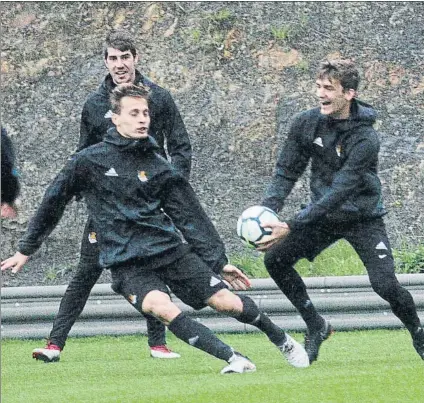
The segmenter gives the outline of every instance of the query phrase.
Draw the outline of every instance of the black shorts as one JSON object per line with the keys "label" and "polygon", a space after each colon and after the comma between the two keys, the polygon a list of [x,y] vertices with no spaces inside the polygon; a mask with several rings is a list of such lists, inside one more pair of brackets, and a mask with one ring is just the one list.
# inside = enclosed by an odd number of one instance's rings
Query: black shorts
{"label": "black shorts", "polygon": [[112,279],[112,289],[116,292],[124,296],[137,309],[141,311],[142,302],[147,294],[151,291],[158,290],[169,294],[169,289],[186,304],[197,310],[207,306],[206,302],[209,298],[220,290],[228,288],[219,275],[215,273],[194,253],[188,253],[170,264],[154,270],[148,270],[135,266],[126,267],[111,269]]}

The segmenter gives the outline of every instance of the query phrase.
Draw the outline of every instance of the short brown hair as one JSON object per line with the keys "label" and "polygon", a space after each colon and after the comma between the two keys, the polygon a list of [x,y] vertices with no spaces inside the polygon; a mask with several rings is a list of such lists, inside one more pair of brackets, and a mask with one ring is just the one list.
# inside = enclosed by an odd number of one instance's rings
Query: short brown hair
{"label": "short brown hair", "polygon": [[149,88],[141,85],[137,85],[130,83],[124,83],[126,84],[117,85],[111,93],[110,97],[111,107],[111,111],[116,114],[120,114],[121,110],[121,99],[125,97],[129,97],[145,99],[147,102],[149,97]]}
{"label": "short brown hair", "polygon": [[121,52],[130,51],[135,58],[137,54],[137,52],[133,36],[127,31],[122,29],[120,30],[114,30],[110,32],[107,36],[105,40],[104,47],[104,58],[107,59],[108,55],[108,48],[112,48],[120,50]]}
{"label": "short brown hair", "polygon": [[320,65],[317,74],[317,78],[320,79],[328,78],[330,81],[335,80],[339,81],[344,91],[351,89],[357,91],[359,85],[360,79],[359,72],[354,63],[350,60],[336,59],[338,60],[323,61]]}

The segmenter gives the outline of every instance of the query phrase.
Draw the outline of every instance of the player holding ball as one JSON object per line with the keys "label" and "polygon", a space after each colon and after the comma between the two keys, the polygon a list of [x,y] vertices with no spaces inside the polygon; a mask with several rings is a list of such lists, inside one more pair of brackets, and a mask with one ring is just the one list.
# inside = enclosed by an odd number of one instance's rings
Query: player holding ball
{"label": "player holding ball", "polygon": [[389,303],[394,314],[399,318],[411,335],[414,347],[420,357],[424,360],[424,332],[411,294],[400,285],[395,275],[394,261],[383,218],[386,212],[382,202],[381,185],[377,172],[380,143],[373,125],[376,119],[376,112],[371,106],[356,99],[360,78],[356,66],[349,60],[324,61],[320,66],[316,78],[316,94],[319,106],[298,114],[292,122],[287,139],[277,161],[274,177],[261,204],[278,214],[296,182],[311,162],[310,182],[311,202],[292,219],[284,223],[263,223],[273,231],[263,242],[259,241],[257,250],[266,251],[264,262],[269,274],[299,312],[306,324],[305,347],[311,363],[317,359],[320,346],[333,332],[329,322],[319,315],[311,301],[303,281],[294,268],[295,263],[304,257],[311,261],[326,248],[341,238],[347,240],[358,254],[366,268],[373,289],[378,295]]}

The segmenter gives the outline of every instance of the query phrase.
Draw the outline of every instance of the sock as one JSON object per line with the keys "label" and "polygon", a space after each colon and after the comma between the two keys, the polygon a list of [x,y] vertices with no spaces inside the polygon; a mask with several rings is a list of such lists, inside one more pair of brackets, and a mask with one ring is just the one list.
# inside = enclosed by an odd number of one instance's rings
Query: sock
{"label": "sock", "polygon": [[257,306],[251,298],[243,295],[239,296],[243,303],[243,311],[238,316],[234,317],[241,322],[255,326],[267,335],[271,342],[278,346],[282,346],[286,340],[286,335],[284,331],[270,320],[268,316],[260,312]]}
{"label": "sock", "polygon": [[201,350],[215,357],[229,362],[230,358],[234,355],[233,349],[216,337],[210,329],[186,316],[184,313],[181,313],[169,324],[168,329],[177,337],[188,344]]}
{"label": "sock", "polygon": [[310,299],[306,289],[306,287],[302,279],[293,267],[291,269],[284,272],[284,276],[274,280],[282,291],[299,312],[306,324],[310,332],[315,332],[323,328],[325,322],[323,318],[319,315]]}
{"label": "sock", "polygon": [[146,319],[147,329],[148,341],[148,345],[151,347],[157,346],[166,345],[165,333],[166,329],[162,322],[153,316],[147,314],[143,314]]}

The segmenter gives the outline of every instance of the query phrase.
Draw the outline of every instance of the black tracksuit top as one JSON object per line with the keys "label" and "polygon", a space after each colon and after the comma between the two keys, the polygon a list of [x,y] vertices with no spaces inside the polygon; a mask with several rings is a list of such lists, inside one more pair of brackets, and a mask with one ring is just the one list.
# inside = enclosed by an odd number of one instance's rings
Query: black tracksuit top
{"label": "black tracksuit top", "polygon": [[287,220],[291,228],[298,227],[324,219],[336,222],[347,222],[382,216],[386,213],[382,204],[381,191],[381,184],[377,174],[379,143],[378,135],[372,126],[376,118],[376,113],[371,106],[358,100],[352,100],[350,117],[345,120],[337,120],[321,114],[319,107],[301,113],[296,116],[290,128],[287,140],[279,156],[273,180],[268,188],[262,204],[279,212],[296,182],[305,170],[310,160],[311,166],[310,186],[311,194],[311,203],[292,220]]}
{"label": "black tracksuit top", "polygon": [[[165,149],[164,145],[166,140],[167,151],[171,159],[172,164],[188,179],[190,174],[191,167],[192,149],[189,137],[180,114],[169,92],[151,81],[136,70],[135,84],[142,84],[150,89],[149,102],[149,110],[151,121],[149,133],[156,141],[161,149],[156,150],[166,159]],[[108,74],[98,89],[89,96],[84,104],[81,117],[80,136],[77,152],[102,140],[108,129],[114,126],[111,120],[111,106],[109,98],[111,93],[116,86],[110,74]]]}
{"label": "black tracksuit top", "polygon": [[114,127],[107,132],[104,141],[89,147],[74,155],[47,189],[41,204],[35,215],[31,220],[24,238],[19,242],[18,250],[25,255],[31,255],[38,249],[60,220],[66,205],[75,194],[81,194],[85,198],[90,216],[97,230],[97,238],[100,250],[100,264],[106,268],[114,268],[135,263],[143,268],[153,269],[172,262],[183,255],[187,250],[176,230],[175,226],[182,232],[192,251],[200,256],[217,274],[227,262],[224,245],[212,223],[204,211],[188,181],[167,161],[156,152],[160,149],[152,137],[138,140],[127,139],[119,135]]}

